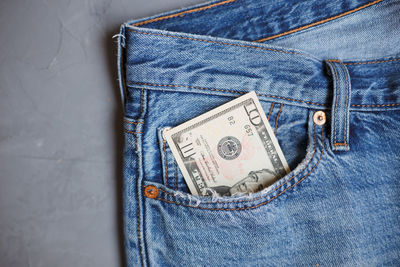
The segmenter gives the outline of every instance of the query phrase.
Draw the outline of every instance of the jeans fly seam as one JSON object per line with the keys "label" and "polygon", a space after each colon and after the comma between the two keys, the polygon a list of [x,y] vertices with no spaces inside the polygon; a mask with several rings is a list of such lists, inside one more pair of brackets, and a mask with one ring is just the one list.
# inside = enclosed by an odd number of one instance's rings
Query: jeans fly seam
{"label": "jeans fly seam", "polygon": [[280,107],[280,108],[276,118],[275,125],[274,133],[276,137],[278,125],[278,121],[282,110],[283,105],[281,102]]}
{"label": "jeans fly seam", "polygon": [[343,70],[346,82],[346,98],[345,111],[344,130],[344,142],[346,145],[347,147],[347,126],[348,128],[347,121],[347,109],[349,98],[348,100],[349,90],[349,82],[347,76],[347,74],[345,66],[340,62],[340,65]]}
{"label": "jeans fly seam", "polygon": [[218,6],[224,5],[230,3],[237,1],[238,0],[227,0],[219,2],[202,7],[191,9],[184,11],[168,15],[144,21],[133,24],[131,25],[136,26],[138,26],[147,24],[167,19],[179,17],[183,17],[185,14],[189,14],[205,10]]}
{"label": "jeans fly seam", "polygon": [[305,56],[303,57],[311,58],[311,57],[305,54],[293,51],[285,51],[285,50],[269,48],[250,45],[244,45],[225,42],[208,40],[196,38],[172,35],[168,34],[156,33],[147,32],[139,31],[127,28],[128,31],[140,34],[158,36],[173,38],[180,39],[184,39],[194,41],[204,42],[209,43],[226,45],[236,47],[255,49],[267,51],[276,52],[287,54],[291,54]]}
{"label": "jeans fly seam", "polygon": [[[206,90],[222,92],[233,93],[244,94],[249,92],[247,92],[240,91],[234,90],[220,89],[204,87],[194,86],[181,85],[171,84],[162,84],[148,83],[142,82],[126,81],[129,83],[139,85],[143,85],[161,87],[171,87],[175,88],[180,87],[195,89],[202,90]],[[308,101],[289,98],[279,96],[271,95],[260,93],[256,93],[257,95],[262,96],[280,99],[286,100],[294,102],[298,102],[315,105],[324,106],[328,106],[325,104]]]}
{"label": "jeans fly seam", "polygon": [[269,121],[271,115],[274,107],[275,102],[272,102],[269,113],[267,119]]}
{"label": "jeans fly seam", "polygon": [[[308,162],[307,163],[300,171],[278,186],[272,191],[267,194],[251,199],[247,199],[232,201],[226,201],[200,202],[204,204],[223,203],[221,204],[237,203],[255,201],[266,197],[270,195],[276,191],[281,187],[289,182],[298,176],[304,171],[306,170],[313,159],[314,159],[317,147],[317,143],[315,133],[315,125],[314,123],[313,130],[314,150],[312,155]],[[175,195],[160,188],[159,189],[159,190],[171,196]],[[322,135],[322,140],[324,140],[324,138]],[[319,163],[315,164],[318,165],[318,164]]]}
{"label": "jeans fly seam", "polygon": [[[221,210],[228,211],[239,210],[243,210],[254,209],[267,204],[298,184],[310,175],[319,164],[321,160],[324,153],[325,146],[324,143],[324,136],[323,127],[321,127],[322,137],[322,145],[321,154],[317,162],[309,172],[299,180],[295,183],[281,192],[277,195],[266,201],[265,201],[253,206],[236,208],[211,208],[195,206],[179,203],[178,202],[156,197],[155,199],[180,206],[195,208],[206,210]],[[229,203],[227,202],[219,202],[222,203]]]}
{"label": "jeans fly seam", "polygon": [[345,12],[325,19],[296,28],[288,31],[271,36],[259,39],[254,41],[259,43],[263,42],[280,37],[284,36],[303,30],[322,24],[331,21],[348,15],[363,9],[367,7],[371,6],[383,1],[384,0],[375,0],[375,1],[368,3],[364,5]]}

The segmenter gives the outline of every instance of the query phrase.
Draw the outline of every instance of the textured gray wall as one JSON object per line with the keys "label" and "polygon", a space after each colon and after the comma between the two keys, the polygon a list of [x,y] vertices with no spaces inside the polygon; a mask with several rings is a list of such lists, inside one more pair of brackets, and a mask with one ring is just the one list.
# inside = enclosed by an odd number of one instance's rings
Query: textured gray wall
{"label": "textured gray wall", "polygon": [[204,1],[186,0],[64,0],[1,0],[0,5],[0,221],[0,266],[123,266],[121,207],[121,165],[122,131],[120,98],[116,75],[116,46],[112,36],[118,32],[119,25],[127,20],[151,15]]}

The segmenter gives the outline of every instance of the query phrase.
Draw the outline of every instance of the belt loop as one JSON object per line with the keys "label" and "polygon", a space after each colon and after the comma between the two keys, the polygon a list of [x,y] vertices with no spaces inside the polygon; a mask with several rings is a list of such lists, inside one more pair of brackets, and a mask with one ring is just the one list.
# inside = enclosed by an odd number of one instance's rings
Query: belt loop
{"label": "belt loop", "polygon": [[333,98],[331,112],[331,145],[333,151],[347,151],[350,149],[349,144],[349,130],[350,126],[349,117],[349,113],[351,90],[350,76],[346,67],[340,60],[327,60],[327,64],[329,67],[333,82]]}

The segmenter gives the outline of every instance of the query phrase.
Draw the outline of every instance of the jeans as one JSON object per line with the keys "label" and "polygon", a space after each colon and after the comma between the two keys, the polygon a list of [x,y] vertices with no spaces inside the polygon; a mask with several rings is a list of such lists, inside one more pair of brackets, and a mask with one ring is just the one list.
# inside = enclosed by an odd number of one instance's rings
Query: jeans
{"label": "jeans", "polygon": [[[123,24],[119,35],[119,80],[124,109],[124,206],[123,211],[126,255],[128,266],[400,266],[400,6],[400,1],[328,0],[298,1],[225,0],[211,2]],[[163,128],[176,126],[250,91],[255,91],[277,138],[291,170],[287,175],[260,191],[243,196],[214,197],[208,196],[195,196],[190,193],[168,145],[162,138]],[[323,114],[319,121],[315,114]]]}

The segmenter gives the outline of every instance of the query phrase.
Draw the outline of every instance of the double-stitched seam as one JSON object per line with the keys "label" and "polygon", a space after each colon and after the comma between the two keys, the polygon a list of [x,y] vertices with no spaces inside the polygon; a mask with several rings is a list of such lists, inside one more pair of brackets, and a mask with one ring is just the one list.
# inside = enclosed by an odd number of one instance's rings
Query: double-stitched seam
{"label": "double-stitched seam", "polygon": [[287,51],[279,49],[275,49],[263,47],[248,45],[244,45],[225,42],[218,41],[214,41],[196,38],[186,37],[167,34],[156,33],[144,32],[131,29],[127,30],[135,33],[147,35],[160,36],[172,38],[183,39],[194,41],[204,42],[209,43],[226,45],[236,47],[248,48],[268,51],[277,52],[288,54],[294,54],[301,55],[306,57],[310,57],[307,55],[293,51]]}
{"label": "double-stitched seam", "polygon": [[265,201],[253,206],[236,208],[211,208],[196,206],[189,205],[180,203],[173,201],[168,200],[161,198],[155,198],[155,199],[180,206],[202,209],[207,210],[224,210],[228,211],[237,210],[241,210],[254,209],[267,204],[281,195],[298,184],[310,175],[315,169],[319,164],[321,160],[324,153],[324,138],[323,127],[321,128],[322,136],[322,145],[321,154],[317,162],[309,172],[299,180],[295,183],[281,192],[277,195],[266,201]]}
{"label": "double-stitched seam", "polygon": [[[160,84],[148,83],[140,82],[128,81],[128,83],[138,85],[143,85],[159,87],[171,87],[175,88],[179,87],[195,89],[215,91],[222,92],[230,93],[245,94],[249,92],[246,92],[234,90],[220,89],[203,87],[195,86],[180,85],[172,84]],[[309,104],[322,106],[326,106],[328,105],[314,102],[295,99],[278,96],[259,93],[256,93],[257,95],[267,97],[281,99],[295,102],[299,102]]]}
{"label": "double-stitched seam", "polygon": [[275,125],[274,133],[275,135],[277,134],[278,122],[282,109],[283,105],[281,102],[280,107],[280,108],[276,118]]}
{"label": "double-stitched seam", "polygon": [[346,82],[346,100],[344,116],[345,116],[344,121],[344,141],[346,147],[347,145],[347,126],[348,128],[347,121],[347,109],[349,98],[348,100],[349,92],[349,83],[346,70],[344,65],[341,62],[340,65],[344,73],[345,78]]}
{"label": "double-stitched seam", "polygon": [[174,189],[177,190],[177,172],[176,161],[174,158]]}
{"label": "double-stitched seam", "polygon": [[163,143],[164,159],[165,175],[165,181],[166,187],[170,187],[168,185],[168,175],[167,168],[168,170],[167,159],[166,146],[166,142],[164,139]]}
{"label": "double-stitched seam", "polygon": [[388,107],[399,106],[400,104],[400,103],[393,103],[391,104],[364,104],[366,105],[360,104],[353,104],[350,106],[361,107]]}
{"label": "double-stitched seam", "polygon": [[269,113],[267,119],[269,121],[271,115],[274,107],[275,102],[272,102]]}
{"label": "double-stitched seam", "polygon": [[339,98],[339,92],[338,75],[336,70],[336,66],[333,64],[331,64],[332,67],[334,71],[335,77],[335,83],[336,99],[334,111],[334,119],[333,117],[334,123],[334,144],[336,144],[336,131],[337,113],[337,109]]}
{"label": "double-stitched seam", "polygon": [[371,2],[364,5],[345,12],[325,19],[306,25],[297,28],[281,33],[271,36],[260,39],[255,41],[256,42],[263,42],[280,37],[284,36],[315,26],[334,20],[353,13],[357,11],[361,10],[365,8],[376,4],[383,1],[384,0],[378,0]]}
{"label": "double-stitched seam", "polygon": [[124,122],[131,124],[143,124],[143,122],[132,122],[125,119],[124,118]]}
{"label": "double-stitched seam", "polygon": [[212,4],[202,7],[192,9],[169,15],[152,19],[151,19],[133,24],[133,26],[138,26],[148,24],[154,22],[177,17],[182,17],[187,14],[193,13],[209,9],[214,7],[223,5],[237,1],[238,0],[226,0],[224,1]]}
{"label": "double-stitched seam", "polygon": [[342,63],[345,65],[355,65],[372,64],[376,64],[388,62],[400,61],[400,58],[394,58],[396,59],[384,60],[373,61],[359,62],[350,62]]}
{"label": "double-stitched seam", "polygon": [[[144,246],[142,243],[142,235],[140,227],[141,222],[140,211],[140,200],[141,194],[138,193],[137,196],[137,204],[136,202],[137,208],[137,231],[140,254],[140,260],[141,266],[144,266]],[[139,153],[136,153],[137,159],[137,172],[138,184],[139,182],[140,173],[139,170],[140,166],[139,161]],[[136,145],[136,149],[139,150],[138,137],[139,136],[135,135]],[[140,186],[139,188],[138,186],[138,192],[139,190]]]}
{"label": "double-stitched seam", "polygon": [[125,129],[124,130],[125,132],[133,134],[142,134],[143,132],[130,131]]}
{"label": "double-stitched seam", "polygon": [[[209,202],[211,201],[205,202],[201,202],[205,204],[220,203],[226,204],[233,203],[238,203],[254,201],[264,198],[270,195],[289,182],[298,176],[305,170],[306,170],[309,165],[312,161],[314,159],[317,147],[317,143],[315,133],[315,126],[314,124],[313,129],[314,149],[311,157],[307,163],[298,173],[294,175],[278,186],[272,191],[265,195],[262,195],[258,197],[250,199],[245,199],[230,201],[217,201]],[[160,188],[159,189],[159,190],[171,196],[175,196],[173,194],[166,191]]]}

